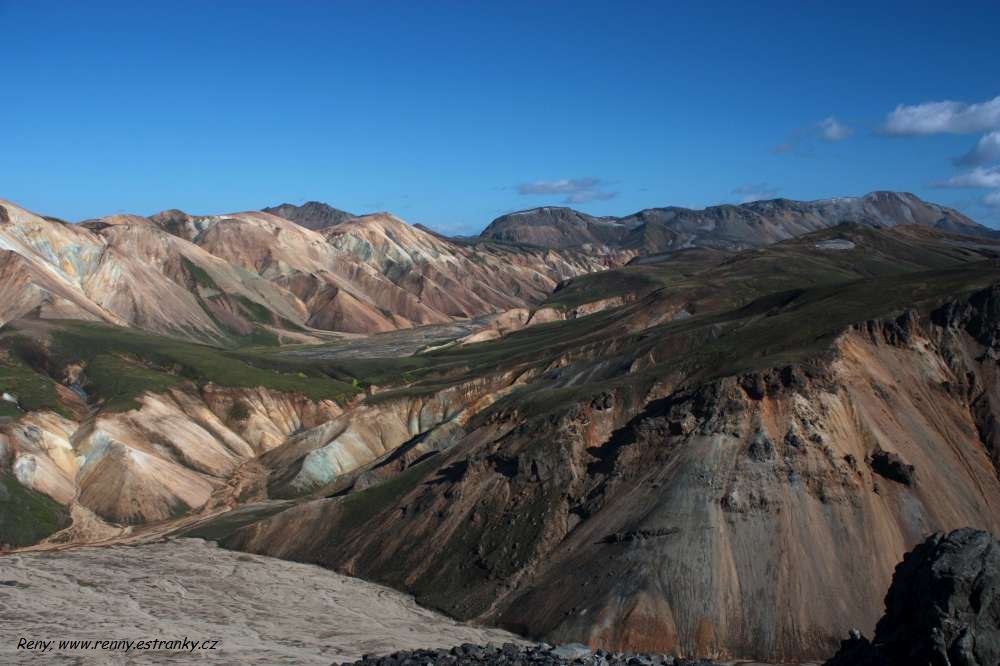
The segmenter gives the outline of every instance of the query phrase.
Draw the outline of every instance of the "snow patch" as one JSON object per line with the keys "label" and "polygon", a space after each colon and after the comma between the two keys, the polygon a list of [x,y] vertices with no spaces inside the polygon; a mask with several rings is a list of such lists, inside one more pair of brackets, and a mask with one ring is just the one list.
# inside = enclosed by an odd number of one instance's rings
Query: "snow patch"
{"label": "snow patch", "polygon": [[846,239],[830,239],[816,242],[815,247],[820,250],[835,251],[850,250],[856,247],[855,243]]}

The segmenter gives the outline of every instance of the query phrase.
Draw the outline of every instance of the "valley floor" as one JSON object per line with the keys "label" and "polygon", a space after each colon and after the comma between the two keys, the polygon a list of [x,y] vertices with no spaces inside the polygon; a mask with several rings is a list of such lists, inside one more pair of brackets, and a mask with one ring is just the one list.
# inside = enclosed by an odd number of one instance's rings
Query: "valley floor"
{"label": "valley floor", "polygon": [[304,345],[285,352],[286,356],[320,360],[354,358],[395,358],[409,356],[426,349],[450,343],[484,329],[497,315],[489,315],[472,319],[459,320],[443,324],[428,325],[364,336],[347,337],[334,343],[315,345]]}

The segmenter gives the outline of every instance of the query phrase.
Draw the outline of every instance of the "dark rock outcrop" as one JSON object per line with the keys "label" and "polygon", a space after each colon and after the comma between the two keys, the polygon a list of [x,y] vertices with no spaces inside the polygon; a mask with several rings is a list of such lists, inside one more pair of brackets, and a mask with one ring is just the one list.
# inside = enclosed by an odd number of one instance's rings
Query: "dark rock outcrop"
{"label": "dark rock outcrop", "polygon": [[967,300],[954,301],[939,308],[931,314],[932,320],[941,326],[966,330],[970,335],[987,348],[993,350],[1000,346],[1000,285],[993,285],[975,293]]}
{"label": "dark rock outcrop", "polygon": [[883,477],[903,484],[909,486],[913,484],[914,480],[915,469],[913,465],[905,463],[897,454],[879,449],[874,452],[869,460],[873,471]]}
{"label": "dark rock outcrop", "polygon": [[897,568],[885,600],[886,611],[876,628],[875,637],[870,641],[856,632],[843,642],[839,651],[825,666],[995,666],[1000,663],[1000,542],[987,532],[965,528],[946,535],[936,534],[907,554]]}
{"label": "dark rock outcrop", "polygon": [[545,644],[531,645],[519,645],[507,643],[502,646],[465,644],[449,649],[403,651],[384,656],[366,655],[357,662],[346,662],[341,666],[425,666],[429,664],[436,666],[463,666],[486,665],[495,666],[529,664],[548,666],[571,664],[582,666],[719,666],[717,662],[681,659],[666,655],[641,655],[596,651],[579,644],[571,644],[554,647]]}

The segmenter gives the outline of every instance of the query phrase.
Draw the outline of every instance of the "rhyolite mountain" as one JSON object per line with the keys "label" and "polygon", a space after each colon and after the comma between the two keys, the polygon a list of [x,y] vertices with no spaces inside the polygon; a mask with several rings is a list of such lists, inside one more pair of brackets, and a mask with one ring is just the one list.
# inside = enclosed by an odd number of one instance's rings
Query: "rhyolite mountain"
{"label": "rhyolite mountain", "polygon": [[561,280],[605,268],[607,261],[584,252],[521,248],[494,243],[460,244],[423,232],[388,214],[369,215],[317,231],[263,211],[214,216],[191,216],[175,209],[151,216],[115,215],[74,225],[37,215],[0,199],[0,273],[8,287],[0,297],[0,322],[27,316],[91,320],[216,343],[277,338],[291,342],[317,341],[329,333],[370,333],[444,322],[525,307],[544,299]]}
{"label": "rhyolite mountain", "polygon": [[675,207],[647,209],[625,217],[595,217],[563,207],[544,207],[508,214],[494,220],[481,234],[484,238],[512,241],[552,248],[590,247],[627,249],[643,254],[653,254],[689,247],[706,247],[735,250],[761,246],[845,222],[882,226],[917,224],[949,231],[978,235],[992,232],[955,210],[923,201],[912,194],[895,192],[874,192],[861,197],[845,197],[812,201],[795,201],[784,199],[765,200],[736,205],[720,205],[698,210]]}
{"label": "rhyolite mountain", "polygon": [[[0,266],[6,278],[0,348],[0,406],[0,511],[0,545],[136,542],[182,534],[218,539],[227,547],[318,564],[401,589],[453,616],[507,627],[531,637],[631,651],[788,662],[827,658],[854,626],[872,636],[896,562],[930,533],[968,527],[1000,532],[997,421],[1000,410],[1000,243],[975,226],[963,235],[936,223],[845,222],[752,249],[689,247],[616,266],[604,250],[535,248],[507,240],[447,241],[381,213],[348,220],[316,232],[265,212],[199,217],[173,211],[150,217],[114,216],[76,226],[45,219],[3,201]],[[336,329],[320,295],[337,288],[371,308],[338,308],[356,321],[403,321],[384,334],[283,347],[261,333],[275,330],[304,343]],[[491,305],[495,318],[454,328],[475,295]],[[413,307],[443,314],[440,326],[417,328]],[[230,332],[242,318],[254,322],[241,345]],[[217,341],[191,332],[219,328]]]}

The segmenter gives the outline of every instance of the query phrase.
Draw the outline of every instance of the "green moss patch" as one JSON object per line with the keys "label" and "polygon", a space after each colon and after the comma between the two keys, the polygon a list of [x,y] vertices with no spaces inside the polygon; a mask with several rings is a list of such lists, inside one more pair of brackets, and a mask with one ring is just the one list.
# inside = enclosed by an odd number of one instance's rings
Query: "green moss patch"
{"label": "green moss patch", "polygon": [[72,362],[86,362],[90,392],[107,402],[108,407],[116,409],[128,408],[143,391],[163,391],[184,381],[200,384],[210,383],[229,387],[252,388],[260,386],[279,391],[303,394],[312,399],[345,400],[359,391],[348,380],[332,377],[308,363],[280,358],[267,353],[256,353],[213,347],[100,324],[66,321],[52,334],[51,355],[59,367]]}
{"label": "green moss patch", "polygon": [[8,474],[0,473],[0,545],[7,547],[22,547],[37,543],[55,532],[67,527],[71,522],[67,509],[44,494],[22,486],[18,481]]}
{"label": "green moss patch", "polygon": [[185,257],[182,260],[185,267],[198,286],[209,289],[220,290],[217,284],[207,271],[195,264]]}
{"label": "green moss patch", "polygon": [[[16,349],[12,349],[11,340],[7,339],[0,344],[7,352],[4,358],[0,358],[0,393],[6,392],[16,397],[25,411],[50,410],[69,417],[70,412],[59,400],[55,382],[42,371],[33,369],[17,355]],[[0,400],[0,416],[17,416],[22,413],[15,405]]]}

